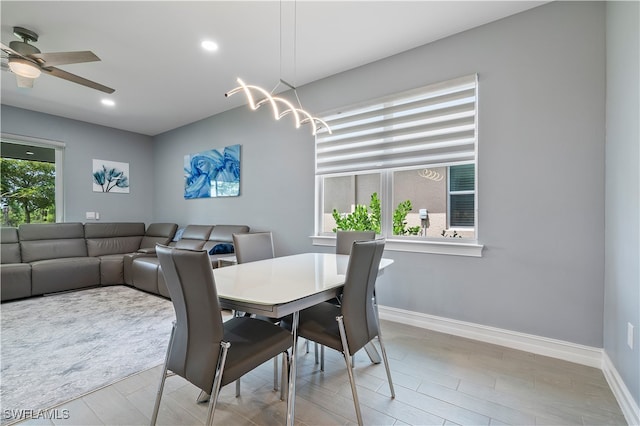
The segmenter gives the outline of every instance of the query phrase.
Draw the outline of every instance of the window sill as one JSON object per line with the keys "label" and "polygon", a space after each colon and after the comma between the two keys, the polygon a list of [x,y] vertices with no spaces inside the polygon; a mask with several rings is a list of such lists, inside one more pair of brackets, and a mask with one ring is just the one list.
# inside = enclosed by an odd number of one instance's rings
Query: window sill
{"label": "window sill", "polygon": [[[473,242],[451,242],[447,241],[391,239],[387,238],[384,250],[422,253],[439,254],[478,257],[482,257],[482,252],[484,245]],[[311,236],[312,244],[318,246],[335,247],[335,236]]]}

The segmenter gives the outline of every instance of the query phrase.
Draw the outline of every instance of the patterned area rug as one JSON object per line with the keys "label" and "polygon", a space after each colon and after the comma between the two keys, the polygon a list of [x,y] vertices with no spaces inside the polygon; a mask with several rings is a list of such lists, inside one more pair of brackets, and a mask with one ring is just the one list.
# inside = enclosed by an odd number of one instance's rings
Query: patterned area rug
{"label": "patterned area rug", "polygon": [[110,286],[4,303],[0,307],[1,325],[1,346],[0,399],[3,425],[10,424],[17,418],[55,406],[139,372],[163,363],[175,314],[171,301],[122,286]]}

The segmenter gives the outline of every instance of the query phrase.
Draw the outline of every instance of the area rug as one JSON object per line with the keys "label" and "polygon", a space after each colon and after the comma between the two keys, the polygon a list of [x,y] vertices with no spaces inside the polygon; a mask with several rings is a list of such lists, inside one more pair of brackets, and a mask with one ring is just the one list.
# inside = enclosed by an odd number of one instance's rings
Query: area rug
{"label": "area rug", "polygon": [[163,363],[175,314],[171,301],[124,286],[109,286],[4,303],[0,306],[1,356],[0,385],[1,421],[3,425],[10,424],[16,419],[60,404],[139,372]]}

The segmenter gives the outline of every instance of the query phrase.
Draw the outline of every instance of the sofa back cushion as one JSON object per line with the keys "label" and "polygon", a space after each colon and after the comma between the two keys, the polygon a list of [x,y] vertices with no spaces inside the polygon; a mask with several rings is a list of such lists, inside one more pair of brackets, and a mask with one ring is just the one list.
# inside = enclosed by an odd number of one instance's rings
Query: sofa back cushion
{"label": "sofa back cushion", "polygon": [[202,249],[204,245],[207,241],[214,226],[208,225],[188,225],[185,229],[180,240],[176,241],[175,247],[198,250]]}
{"label": "sofa back cushion", "polygon": [[55,224],[21,224],[18,229],[22,259],[23,262],[30,262],[48,259],[76,257],[87,257],[87,249],[84,237],[84,228],[82,223],[57,223]]}
{"label": "sofa back cushion", "polygon": [[135,252],[140,248],[140,244],[145,232],[145,227],[144,223],[136,223],[120,222],[118,223],[88,223],[84,225],[84,230],[86,241],[88,255],[92,257],[101,256],[112,254],[118,254]]}
{"label": "sofa back cushion", "polygon": [[140,244],[140,248],[155,248],[155,244],[158,243],[165,245],[171,241],[175,234],[178,228],[178,225],[173,223],[154,223],[149,225],[143,238]]}
{"label": "sofa back cushion", "polygon": [[233,240],[232,235],[235,233],[248,233],[250,228],[245,225],[215,225],[208,239],[203,248],[210,252],[217,244],[225,243],[232,244]]}
{"label": "sofa back cushion", "polygon": [[3,227],[1,230],[0,239],[1,245],[0,260],[2,264],[21,263],[21,258],[19,241],[17,228],[7,227]]}

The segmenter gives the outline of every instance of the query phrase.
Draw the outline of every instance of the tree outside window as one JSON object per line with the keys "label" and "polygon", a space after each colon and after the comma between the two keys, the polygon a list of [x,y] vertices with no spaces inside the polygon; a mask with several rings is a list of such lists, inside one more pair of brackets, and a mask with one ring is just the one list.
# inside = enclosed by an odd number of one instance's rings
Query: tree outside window
{"label": "tree outside window", "polygon": [[43,162],[5,158],[1,158],[0,163],[0,178],[1,194],[0,203],[2,210],[2,226],[17,226],[23,223],[55,222],[56,215],[55,208],[55,164]]}

